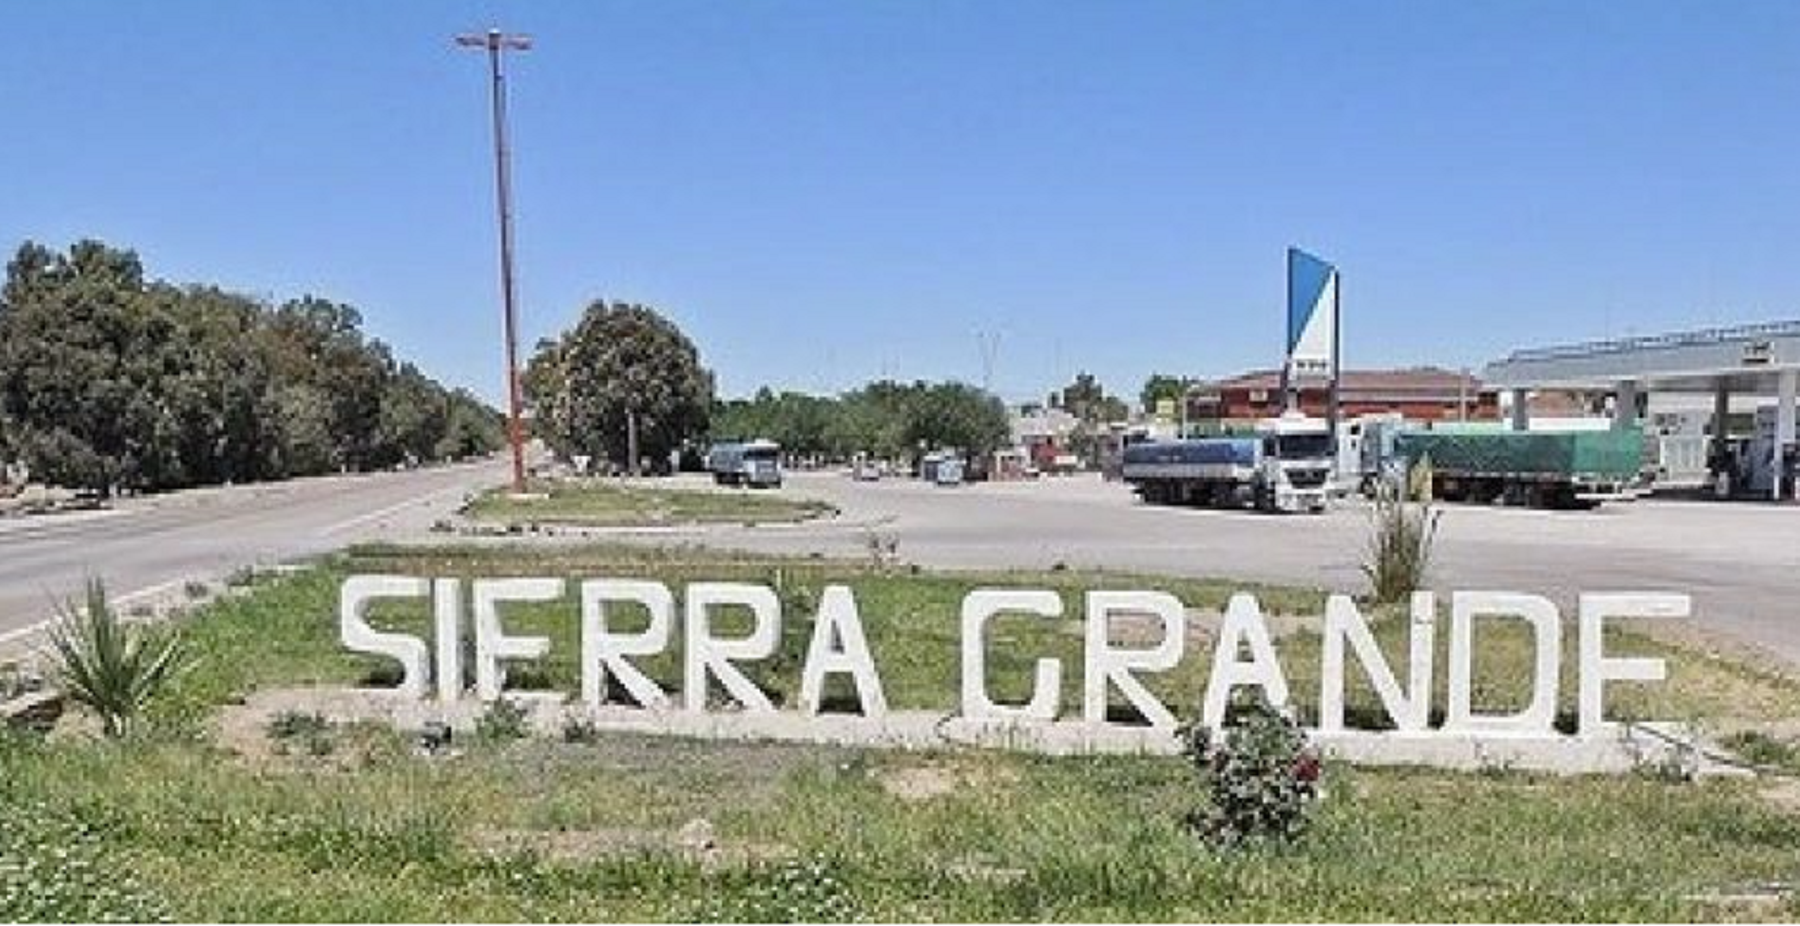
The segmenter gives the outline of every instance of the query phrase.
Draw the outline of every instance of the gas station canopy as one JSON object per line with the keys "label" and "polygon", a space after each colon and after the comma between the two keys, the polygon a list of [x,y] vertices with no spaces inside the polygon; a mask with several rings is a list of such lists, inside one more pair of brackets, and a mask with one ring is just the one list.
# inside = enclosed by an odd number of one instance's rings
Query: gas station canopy
{"label": "gas station canopy", "polygon": [[1690,392],[1777,395],[1783,374],[1800,371],[1800,320],[1520,350],[1487,366],[1483,375],[1486,384],[1503,389],[1614,390],[1620,383],[1632,383],[1641,391]]}

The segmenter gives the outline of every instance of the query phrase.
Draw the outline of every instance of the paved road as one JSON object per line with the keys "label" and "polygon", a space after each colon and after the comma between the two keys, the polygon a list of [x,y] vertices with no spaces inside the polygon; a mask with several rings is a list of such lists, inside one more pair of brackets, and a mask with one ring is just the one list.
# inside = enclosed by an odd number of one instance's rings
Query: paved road
{"label": "paved road", "polygon": [[[1359,567],[1369,528],[1367,508],[1353,503],[1319,517],[1142,506],[1125,487],[1088,477],[944,488],[902,480],[858,484],[839,474],[794,474],[781,492],[830,499],[845,512],[838,523],[786,528],[718,528],[694,534],[710,543],[771,552],[866,556],[867,526],[898,538],[901,559],[937,567],[1096,567],[1315,585],[1352,592],[1366,588]],[[1440,589],[1489,588],[1547,593],[1570,609],[1574,593],[1584,590],[1671,590],[1693,594],[1698,624],[1800,663],[1800,507],[1696,501],[1647,500],[1583,513],[1445,506],[1432,585]]]}
{"label": "paved road", "polygon": [[[903,560],[939,567],[1095,567],[1316,585],[1348,591],[1364,587],[1358,566],[1368,530],[1367,510],[1353,505],[1318,517],[1143,506],[1124,487],[1087,477],[941,489],[902,479],[864,485],[837,474],[794,474],[781,493],[833,500],[844,512],[837,520],[790,527],[728,527],[618,534],[644,543],[691,540],[755,551],[863,557],[870,529],[896,537]],[[465,467],[197,491],[124,503],[116,512],[0,522],[0,636],[45,617],[52,597],[73,593],[87,573],[105,576],[118,595],[174,587],[191,578],[222,577],[241,565],[291,560],[370,538],[437,542],[427,529],[476,488],[505,481],[502,463],[484,463]],[[1581,513],[1450,507],[1443,517],[1434,587],[1542,591],[1568,604],[1578,590],[1677,590],[1693,594],[1700,623],[1800,664],[1800,508],[1744,504],[1650,501]]]}
{"label": "paved road", "polygon": [[364,540],[422,536],[434,520],[450,515],[469,492],[506,480],[502,463],[484,462],[406,472],[312,478],[280,483],[205,489],[123,501],[111,510],[0,520],[0,638],[43,619],[53,611],[53,601],[76,594],[87,575],[103,577],[116,597],[127,600],[174,588],[194,579],[220,579],[241,566],[289,561]]}

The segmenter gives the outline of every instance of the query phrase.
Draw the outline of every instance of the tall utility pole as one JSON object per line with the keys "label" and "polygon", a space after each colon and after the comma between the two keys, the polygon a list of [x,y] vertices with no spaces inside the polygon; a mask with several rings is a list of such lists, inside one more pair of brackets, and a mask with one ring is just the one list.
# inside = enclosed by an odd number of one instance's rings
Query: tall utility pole
{"label": "tall utility pole", "polygon": [[488,54],[491,76],[491,96],[499,238],[500,277],[503,305],[509,423],[508,430],[512,456],[513,492],[522,493],[526,489],[521,414],[522,408],[521,385],[517,361],[517,327],[516,288],[514,279],[509,151],[506,126],[506,96],[502,66],[503,52],[530,50],[532,42],[529,36],[503,33],[496,28],[482,34],[461,34],[455,40],[457,45],[469,48],[484,48]]}
{"label": "tall utility pole", "polygon": [[982,364],[982,388],[984,392],[992,393],[994,372],[1000,340],[1000,332],[976,330],[976,338]]}

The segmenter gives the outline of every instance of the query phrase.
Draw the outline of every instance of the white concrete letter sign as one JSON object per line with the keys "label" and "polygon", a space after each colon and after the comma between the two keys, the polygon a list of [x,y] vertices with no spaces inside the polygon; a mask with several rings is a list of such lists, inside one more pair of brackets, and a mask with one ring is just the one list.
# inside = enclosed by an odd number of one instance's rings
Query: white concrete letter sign
{"label": "white concrete letter sign", "polygon": [[1055,591],[1046,590],[997,589],[975,589],[964,597],[961,612],[962,714],[975,720],[1055,720],[1060,698],[1061,663],[1053,658],[1041,658],[1036,662],[1032,695],[1026,705],[1013,707],[996,704],[988,697],[985,668],[985,628],[991,617],[1003,612],[1015,612],[1055,618],[1062,614],[1062,600]]}
{"label": "white concrete letter sign", "polygon": [[[650,656],[664,651],[668,646],[674,625],[675,605],[672,592],[660,582],[624,580],[589,580],[580,584],[582,632],[581,637],[581,672],[582,698],[587,704],[598,707],[606,701],[608,671],[642,708],[663,711],[671,706],[669,696],[656,682],[627,660],[626,656]],[[635,633],[614,633],[607,627],[607,607],[608,603],[635,603],[646,609],[650,621],[643,631]]]}
{"label": "white concrete letter sign", "polygon": [[802,711],[815,715],[820,712],[825,679],[828,674],[848,674],[854,682],[863,716],[873,718],[884,716],[887,711],[885,696],[866,639],[852,589],[842,585],[829,585],[822,592],[807,656],[803,667],[800,700]]}
{"label": "white concrete letter sign", "polygon": [[[1202,705],[1202,724],[1217,729],[1223,725],[1231,691],[1238,686],[1257,686],[1262,688],[1269,703],[1277,708],[1285,706],[1289,696],[1287,682],[1279,664],[1259,604],[1253,596],[1240,593],[1230,597],[1219,631],[1212,667]],[[1248,662],[1240,660],[1240,648],[1244,643],[1250,647],[1251,657]]]}
{"label": "white concrete letter sign", "polygon": [[[1553,735],[1559,677],[1560,647],[1560,618],[1554,603],[1539,595],[1496,592],[1456,592],[1452,594],[1449,693],[1445,730],[1461,733],[1495,733]],[[1531,700],[1523,710],[1513,715],[1474,714],[1472,705],[1473,645],[1473,622],[1477,615],[1519,617],[1531,624],[1537,646]]]}
{"label": "white concrete letter sign", "polygon": [[1409,676],[1407,693],[1403,695],[1396,678],[1362,616],[1349,596],[1334,594],[1327,598],[1322,644],[1319,705],[1319,729],[1324,733],[1344,730],[1345,643],[1347,639],[1385,709],[1400,732],[1419,733],[1427,731],[1433,678],[1433,652],[1435,637],[1435,597],[1432,592],[1417,591],[1412,594],[1409,642]]}
{"label": "white concrete letter sign", "polygon": [[[747,712],[773,712],[775,708],[766,695],[733,664],[731,660],[757,660],[773,655],[779,642],[780,604],[775,592],[768,587],[750,584],[698,582],[688,585],[685,604],[684,706],[690,711],[704,711],[706,704],[709,672]],[[716,638],[710,631],[710,609],[728,605],[750,609],[754,623],[750,635],[739,638]]]}
{"label": "white concrete letter sign", "polygon": [[1603,621],[1609,617],[1665,618],[1685,618],[1691,615],[1691,599],[1685,594],[1640,593],[1636,594],[1582,594],[1579,600],[1579,733],[1584,736],[1600,733],[1604,727],[1603,686],[1609,680],[1661,681],[1667,677],[1664,660],[1652,658],[1608,658],[1603,655]]}
{"label": "white concrete letter sign", "polygon": [[376,631],[367,622],[367,611],[372,600],[382,598],[421,598],[429,594],[430,584],[427,579],[392,575],[352,576],[342,584],[340,596],[340,639],[344,646],[353,651],[393,658],[401,664],[403,675],[396,689],[399,694],[414,698],[423,697],[427,676],[427,648],[423,641],[413,635]]}
{"label": "white concrete letter sign", "polygon": [[[968,744],[1063,754],[1106,752],[1173,754],[1182,748],[1177,714],[1152,690],[1151,675],[1178,668],[1189,646],[1188,611],[1178,596],[1163,591],[1107,589],[1085,591],[1079,715],[1061,718],[1066,655],[1074,644],[1063,630],[1067,589],[976,588],[960,601],[960,707],[947,712],[914,704],[889,705],[853,585],[843,582],[822,587],[789,715],[780,714],[762,685],[774,685],[745,664],[773,657],[782,645],[782,598],[766,584],[696,581],[682,589],[648,578],[577,579],[580,698],[555,696],[536,703],[596,729],[713,737],[875,743],[908,748]],[[1607,620],[1689,618],[1694,604],[1687,594],[1618,592],[1581,594],[1570,684],[1578,687],[1576,735],[1557,733],[1563,630],[1556,604],[1541,595],[1497,591],[1451,592],[1447,680],[1439,682],[1437,594],[1414,591],[1405,627],[1372,625],[1348,594],[1326,597],[1318,654],[1319,682],[1314,745],[1344,760],[1461,766],[1492,761],[1611,772],[1645,757],[1644,744],[1605,719],[1608,683],[1666,679],[1664,659],[1607,654]],[[505,665],[549,653],[549,636],[506,633],[501,605],[551,601],[558,620],[564,619],[565,578],[439,578],[375,575],[346,577],[340,590],[339,633],[346,648],[399,662],[398,696],[423,699],[431,690],[446,707],[470,696],[491,703],[506,694]],[[1164,697],[1200,697],[1199,724],[1223,727],[1239,688],[1258,688],[1269,705],[1287,709],[1291,690],[1263,612],[1254,594],[1231,595],[1213,641],[1205,690]],[[1490,653],[1529,637],[1532,659],[1523,669],[1484,664],[1484,682],[1529,690],[1500,700],[1476,686],[1477,620]],[[429,599],[433,640],[371,625],[370,613],[380,599],[411,599],[413,604],[379,606],[377,614],[404,609],[413,625]],[[1378,715],[1347,717],[1347,689],[1352,688],[1392,720],[1391,731]],[[644,670],[673,660],[681,646],[681,690]],[[944,667],[945,651],[918,656],[906,668],[914,685],[921,670]],[[935,645],[947,615],[925,615],[925,641]],[[397,724],[417,717],[420,707],[389,704]],[[432,714],[463,724],[470,713],[432,707]],[[725,704],[709,703],[709,693],[722,688]],[[1007,671],[991,678],[988,656]],[[462,650],[472,631],[473,657]],[[1566,752],[1544,759],[1561,742]],[[1433,702],[1440,683],[1448,696]]]}
{"label": "white concrete letter sign", "polygon": [[[1152,727],[1172,730],[1178,725],[1175,716],[1132,674],[1134,669],[1153,672],[1171,669],[1180,662],[1186,638],[1186,618],[1183,603],[1168,593],[1144,591],[1089,591],[1086,600],[1083,718],[1087,723],[1106,723],[1108,686],[1115,686]],[[1115,613],[1145,614],[1157,619],[1157,642],[1149,648],[1113,648],[1109,639],[1111,615]]]}
{"label": "white concrete letter sign", "polygon": [[537,659],[549,653],[550,640],[541,636],[508,636],[500,625],[499,602],[541,602],[554,601],[562,596],[564,584],[559,578],[510,578],[506,579],[477,579],[472,582],[475,634],[476,688],[479,699],[492,701],[501,697],[503,685],[502,659]]}
{"label": "white concrete letter sign", "polygon": [[436,683],[438,698],[446,704],[459,700],[463,692],[464,684],[461,656],[463,608],[460,593],[460,580],[453,578],[442,578],[433,582],[434,624],[436,659]]}

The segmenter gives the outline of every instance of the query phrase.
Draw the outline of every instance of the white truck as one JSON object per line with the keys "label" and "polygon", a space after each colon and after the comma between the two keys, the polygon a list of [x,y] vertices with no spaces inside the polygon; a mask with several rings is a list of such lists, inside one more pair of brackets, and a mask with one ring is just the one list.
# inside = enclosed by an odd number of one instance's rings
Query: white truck
{"label": "white truck", "polygon": [[1263,511],[1322,512],[1327,506],[1328,485],[1334,465],[1332,436],[1325,421],[1292,413],[1258,422],[1254,435],[1146,441],[1125,447],[1121,475],[1146,502],[1156,504],[1202,504],[1223,507],[1251,506]]}
{"label": "white truck", "polygon": [[725,442],[715,444],[707,455],[707,466],[717,484],[779,488],[783,480],[779,445],[772,441],[760,439],[741,443]]}

